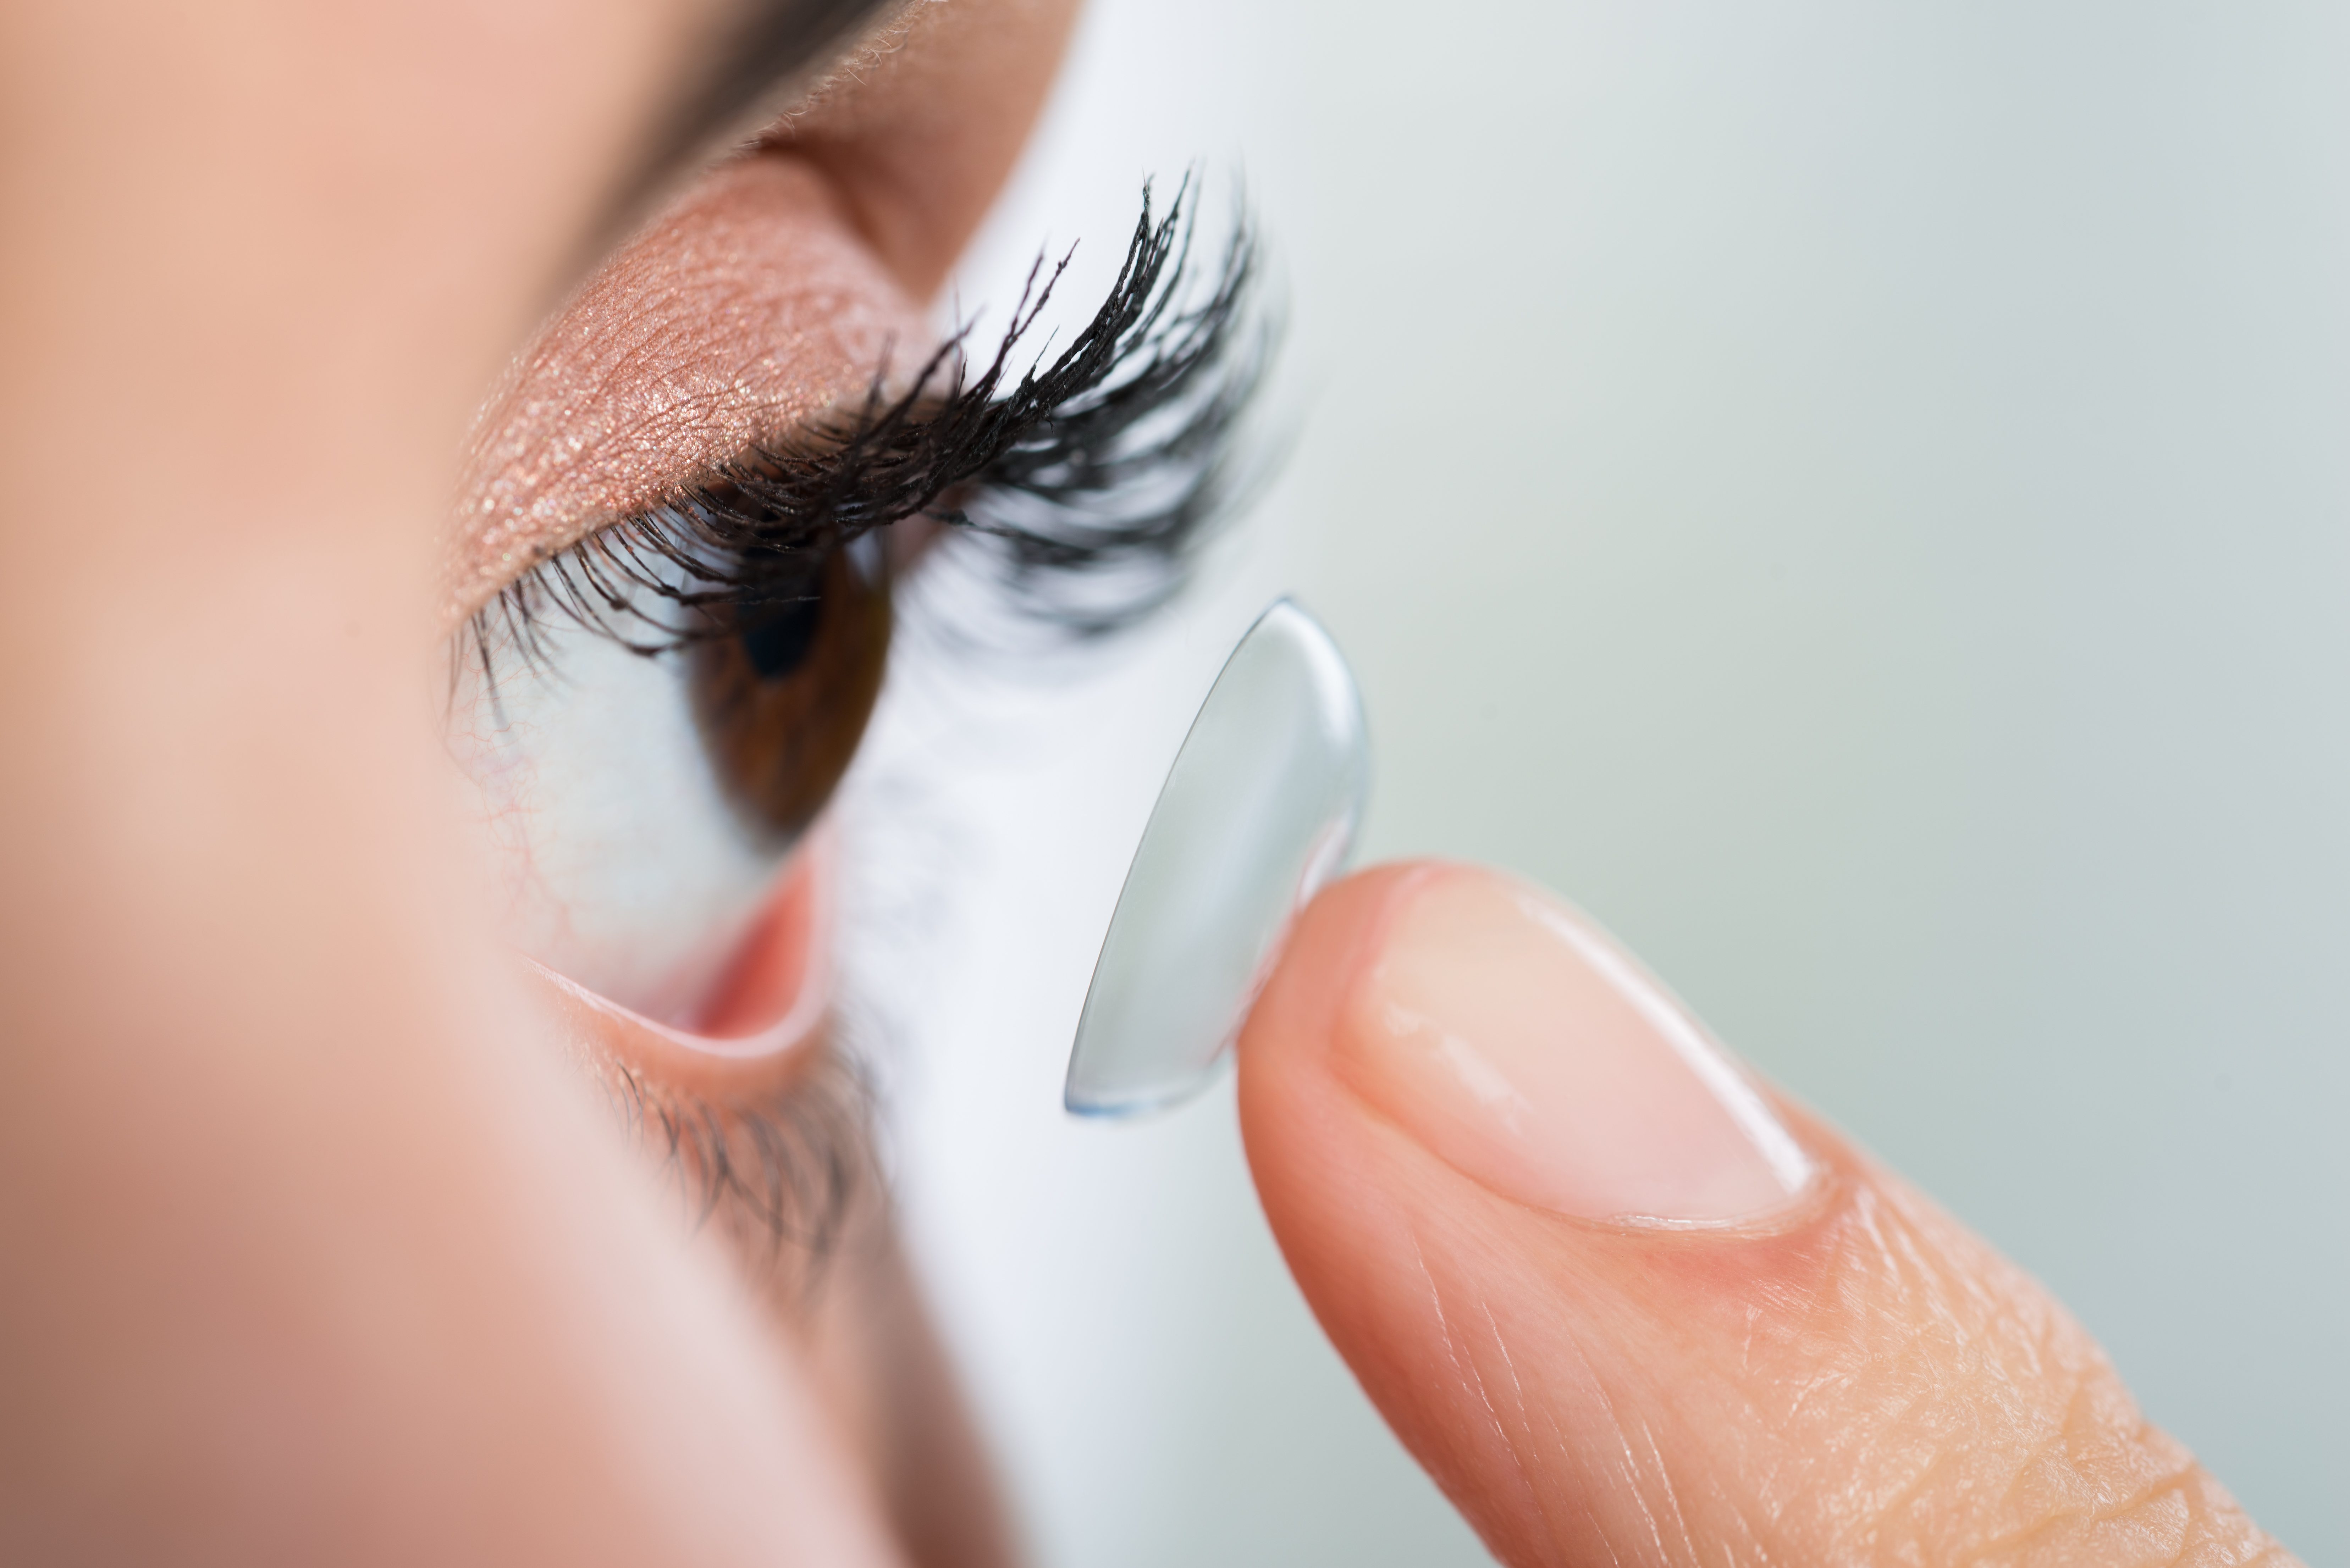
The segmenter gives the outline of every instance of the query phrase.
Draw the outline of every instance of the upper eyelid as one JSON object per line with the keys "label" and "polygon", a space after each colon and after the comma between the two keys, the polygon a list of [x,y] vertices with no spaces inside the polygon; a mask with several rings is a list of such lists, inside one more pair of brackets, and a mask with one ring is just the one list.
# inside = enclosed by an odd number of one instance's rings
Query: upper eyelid
{"label": "upper eyelid", "polygon": [[[941,396],[934,375],[958,347],[951,342],[894,401],[871,391],[861,419],[805,421],[802,443],[759,443],[673,491],[673,500],[615,520],[535,562],[468,621],[479,647],[528,640],[533,620],[546,606],[632,642],[615,587],[628,587],[671,602],[679,598],[678,559],[730,562],[748,545],[787,547],[860,532],[925,512],[961,484],[994,479],[1045,509],[1070,510],[1150,471],[1183,471],[1175,488],[1126,516],[1064,516],[1041,525],[982,522],[1005,547],[1012,575],[1032,582],[1040,571],[1119,557],[1175,561],[1218,508],[1225,489],[1224,438],[1258,383],[1270,336],[1246,337],[1243,306],[1253,272],[1253,237],[1240,223],[1204,295],[1194,295],[1188,269],[1194,211],[1188,182],[1164,216],[1153,217],[1149,192],[1118,279],[1090,322],[1051,363],[1028,370],[1005,392],[1014,350],[1037,317],[1057,272],[1044,275],[1035,298],[1023,298],[992,361]],[[1081,631],[1105,629],[1172,590],[1171,576],[1125,602],[1073,610],[1061,617]],[[709,597],[743,587],[714,565],[681,588]],[[1183,412],[1153,443],[1130,440],[1139,425],[1171,407]],[[1075,433],[1055,431],[1056,418],[1084,423]]]}
{"label": "upper eyelid", "polygon": [[676,495],[684,479],[861,392],[893,341],[919,341],[923,321],[848,228],[827,181],[792,159],[740,159],[700,182],[692,193],[614,255],[551,317],[515,361],[476,420],[444,564],[442,625],[453,629],[522,573],[590,531]]}

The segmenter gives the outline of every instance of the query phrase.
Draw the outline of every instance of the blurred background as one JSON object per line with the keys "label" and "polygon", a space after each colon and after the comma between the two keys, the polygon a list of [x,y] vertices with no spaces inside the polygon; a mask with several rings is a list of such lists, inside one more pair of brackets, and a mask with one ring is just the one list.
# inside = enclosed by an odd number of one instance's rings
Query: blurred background
{"label": "blurred background", "polygon": [[916,669],[893,690],[853,805],[879,850],[858,905],[888,1031],[899,1179],[920,1258],[1046,1565],[1444,1564],[1486,1561],[1378,1423],[1291,1289],[1250,1194],[1228,1091],[1139,1127],[1076,1125],[1057,1107],[1065,1055],[1102,929],[1163,768],[1230,643],[1274,591],[1297,591],[1357,661],[1379,751],[1367,855],[1441,852],[1516,867],[1593,909],[1762,1069],[1841,1122],[2051,1284],[2105,1342],[2148,1407],[2309,1562],[2350,1560],[2350,8],[2318,3],[1524,1],[1096,0],[1035,150],[957,286],[964,310],[1002,304],[1040,244],[1081,242],[1069,297],[1097,299],[1147,173],[1244,182],[1270,243],[1290,333],[1267,428],[1294,437],[1283,473],[1180,612],[1113,646],[1018,677]]}

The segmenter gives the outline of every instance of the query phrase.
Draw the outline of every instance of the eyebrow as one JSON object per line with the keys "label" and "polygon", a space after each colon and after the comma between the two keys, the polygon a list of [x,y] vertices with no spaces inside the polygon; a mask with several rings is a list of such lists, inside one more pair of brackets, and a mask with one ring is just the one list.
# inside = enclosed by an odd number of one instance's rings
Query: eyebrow
{"label": "eyebrow", "polygon": [[722,30],[706,66],[672,101],[635,175],[623,189],[623,206],[632,205],[717,133],[748,111],[769,92],[837,50],[900,0],[748,0]]}

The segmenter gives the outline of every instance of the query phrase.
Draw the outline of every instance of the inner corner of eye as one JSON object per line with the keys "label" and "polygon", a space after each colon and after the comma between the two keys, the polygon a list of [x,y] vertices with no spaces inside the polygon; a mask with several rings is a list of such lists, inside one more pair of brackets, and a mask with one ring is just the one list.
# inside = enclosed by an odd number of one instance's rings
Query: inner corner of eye
{"label": "inner corner of eye", "polygon": [[[511,899],[508,936],[521,950],[588,991],[667,1025],[700,1031],[755,1029],[760,1007],[787,1003],[744,954],[771,948],[777,910],[795,894],[803,844],[853,760],[880,690],[891,636],[890,560],[877,534],[855,541],[728,562],[723,589],[666,617],[648,612],[636,628],[548,619],[536,658],[500,669],[488,704],[495,712],[457,750],[486,812],[516,827],[495,836]],[[658,625],[664,651],[650,658],[643,627]]]}

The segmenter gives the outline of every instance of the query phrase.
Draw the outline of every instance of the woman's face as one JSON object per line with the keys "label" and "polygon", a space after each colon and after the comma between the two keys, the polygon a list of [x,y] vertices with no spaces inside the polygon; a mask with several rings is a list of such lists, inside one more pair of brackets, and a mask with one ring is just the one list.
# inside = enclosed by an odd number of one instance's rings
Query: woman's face
{"label": "woman's face", "polygon": [[[14,137],[48,153],[16,170],[10,299],[10,469],[44,477],[18,503],[55,519],[18,562],[8,617],[26,668],[69,671],[47,691],[99,727],[89,756],[12,790],[87,853],[47,873],[113,907],[123,941],[208,910],[168,982],[114,998],[131,1033],[181,1021],[201,1036],[396,1042],[488,1015],[589,1094],[500,1137],[534,1143],[543,1209],[660,1297],[732,1277],[806,1398],[801,1471],[810,1540],[892,1536],[915,1561],[996,1563],[1006,1551],[986,1479],[873,1191],[861,1106],[830,1039],[827,796],[853,750],[888,654],[892,583],[917,570],[935,524],[985,488],[995,448],[935,426],[958,403],[928,306],[1019,151],[1063,50],[1075,0],[625,0],[348,8],[262,0],[232,9],[34,4],[12,10],[8,57],[74,63],[10,85]],[[402,1201],[429,1227],[456,1204],[504,1202],[496,1141],[424,1159],[393,1073],[370,1089],[395,1169],[432,1167]],[[224,788],[287,853],[243,863],[217,836],[174,837],[172,794]],[[176,1140],[137,1133],[151,1083],[129,1094],[116,1168],[171,1160]],[[310,995],[257,997],[255,952],[306,950]],[[109,994],[107,954],[68,936],[56,956],[88,994]],[[420,943],[455,954],[447,986],[388,982]],[[253,1092],[230,1061],[177,1106],[200,1122],[216,1096]],[[319,1167],[314,1220],[332,1204],[345,1148]],[[256,1151],[250,1180],[284,1183],[287,1151]],[[683,1321],[642,1303],[639,1334],[680,1336]],[[486,1058],[458,1071],[535,1075],[492,1044]],[[313,875],[350,895],[321,915]],[[314,1267],[317,1238],[268,1267]]]}

